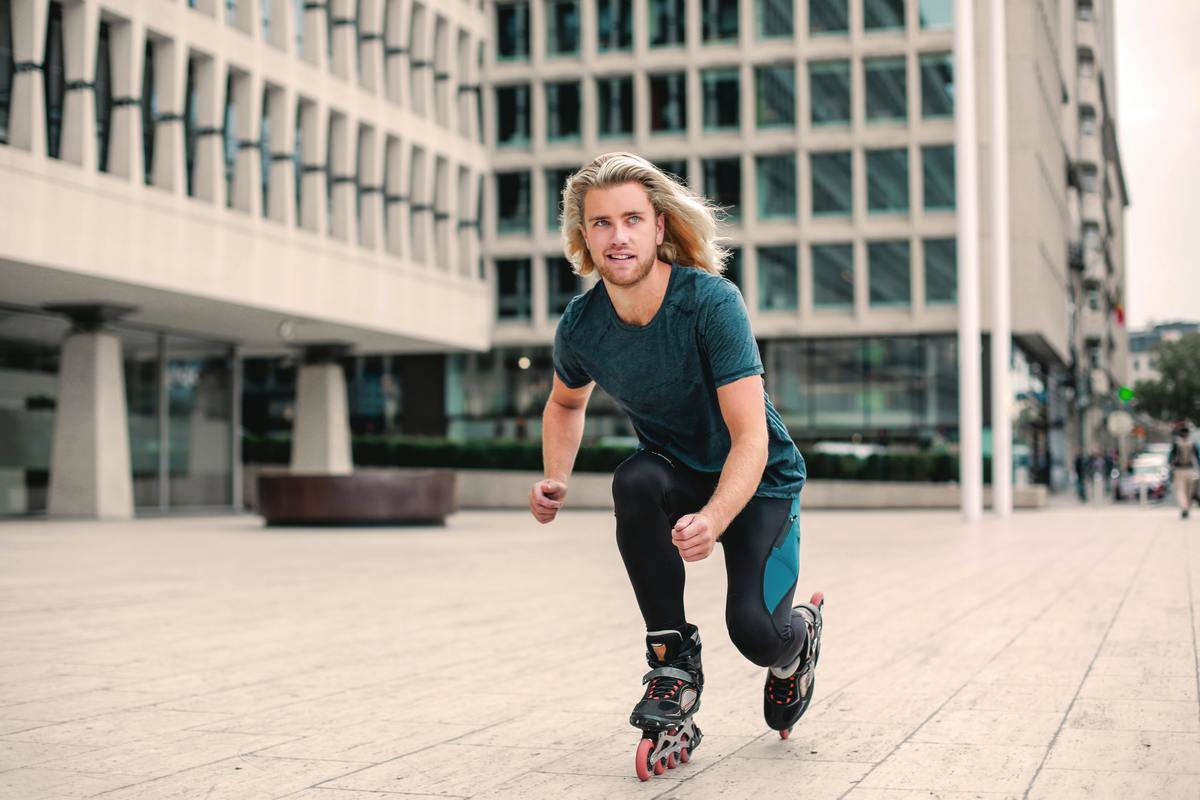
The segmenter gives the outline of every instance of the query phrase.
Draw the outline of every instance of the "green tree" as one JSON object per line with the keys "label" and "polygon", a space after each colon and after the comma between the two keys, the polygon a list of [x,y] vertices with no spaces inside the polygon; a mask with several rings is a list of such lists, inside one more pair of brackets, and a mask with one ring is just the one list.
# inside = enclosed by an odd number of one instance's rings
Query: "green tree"
{"label": "green tree", "polygon": [[1135,387],[1135,401],[1137,408],[1153,417],[1166,421],[1188,419],[1194,422],[1200,421],[1200,333],[1190,333],[1172,342],[1162,341],[1154,349],[1157,368],[1161,377],[1156,381],[1139,381]]}

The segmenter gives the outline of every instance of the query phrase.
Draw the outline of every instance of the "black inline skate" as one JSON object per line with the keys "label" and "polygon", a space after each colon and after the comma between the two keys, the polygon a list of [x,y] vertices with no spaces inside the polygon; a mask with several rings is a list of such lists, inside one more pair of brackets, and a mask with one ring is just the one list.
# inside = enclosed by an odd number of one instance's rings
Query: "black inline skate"
{"label": "black inline skate", "polygon": [[764,714],[768,727],[778,731],[781,739],[787,739],[793,727],[807,710],[811,702],[815,685],[815,668],[819,659],[822,624],[823,593],[817,591],[808,603],[794,607],[793,625],[803,623],[806,629],[806,641],[791,670],[774,668],[768,670],[764,691]]}
{"label": "black inline skate", "polygon": [[629,722],[644,733],[635,753],[635,766],[638,777],[644,781],[689,760],[692,752],[699,744],[703,734],[693,721],[693,716],[699,708],[703,682],[700,636],[695,626],[687,625],[686,634],[676,630],[658,631],[647,635],[647,661],[651,669],[643,678],[645,693],[632,712]]}

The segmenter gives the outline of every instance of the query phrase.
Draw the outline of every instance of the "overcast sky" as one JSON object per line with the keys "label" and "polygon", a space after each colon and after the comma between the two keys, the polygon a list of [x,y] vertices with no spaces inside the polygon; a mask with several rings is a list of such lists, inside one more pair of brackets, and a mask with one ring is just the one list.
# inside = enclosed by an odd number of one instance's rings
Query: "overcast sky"
{"label": "overcast sky", "polygon": [[1126,293],[1127,309],[1130,326],[1138,329],[1152,322],[1180,319],[1200,321],[1200,43],[1200,2],[1196,0],[1115,0],[1118,61],[1118,134],[1126,180],[1132,202],[1127,210]]}

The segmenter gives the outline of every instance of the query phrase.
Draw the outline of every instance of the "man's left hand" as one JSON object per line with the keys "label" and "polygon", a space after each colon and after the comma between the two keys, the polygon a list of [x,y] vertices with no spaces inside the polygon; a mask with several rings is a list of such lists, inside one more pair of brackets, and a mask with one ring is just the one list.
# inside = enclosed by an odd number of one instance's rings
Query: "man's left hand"
{"label": "man's left hand", "polygon": [[690,562],[702,560],[710,555],[721,532],[710,518],[702,513],[683,515],[675,525],[672,531],[672,541],[679,551],[684,561]]}

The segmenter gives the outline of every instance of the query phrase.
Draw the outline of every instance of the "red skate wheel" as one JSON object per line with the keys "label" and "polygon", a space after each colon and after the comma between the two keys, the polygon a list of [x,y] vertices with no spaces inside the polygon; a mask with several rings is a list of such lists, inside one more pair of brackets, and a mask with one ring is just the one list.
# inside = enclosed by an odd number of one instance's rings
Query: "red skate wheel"
{"label": "red skate wheel", "polygon": [[666,770],[665,759],[660,759],[654,763],[653,771],[655,775],[662,775]]}
{"label": "red skate wheel", "polygon": [[819,609],[823,607],[824,599],[824,593],[819,591],[813,594],[810,600],[810,604],[818,608]]}
{"label": "red skate wheel", "polygon": [[641,739],[635,753],[635,770],[638,777],[641,781],[647,781],[651,776],[652,765],[649,756],[654,747],[654,742],[649,739]]}
{"label": "red skate wheel", "polygon": [[788,729],[784,729],[779,731],[779,735],[781,739],[785,740],[789,738],[791,728]]}
{"label": "red skate wheel", "polygon": [[667,757],[666,767],[668,770],[676,768],[676,763],[675,756],[676,755],[672,754]]}
{"label": "red skate wheel", "polygon": [[689,737],[685,733],[681,738],[681,744],[682,746],[679,755],[679,762],[685,764],[690,761],[690,749],[688,745]]}

